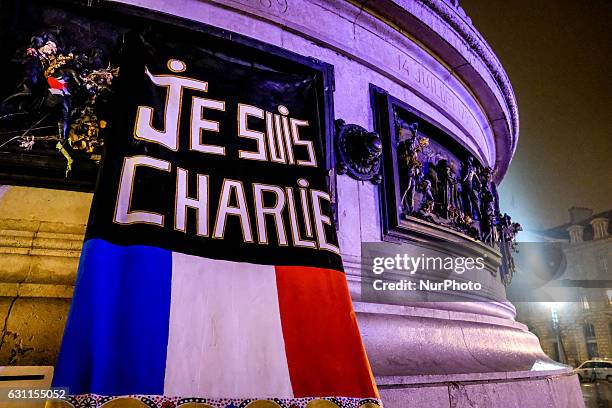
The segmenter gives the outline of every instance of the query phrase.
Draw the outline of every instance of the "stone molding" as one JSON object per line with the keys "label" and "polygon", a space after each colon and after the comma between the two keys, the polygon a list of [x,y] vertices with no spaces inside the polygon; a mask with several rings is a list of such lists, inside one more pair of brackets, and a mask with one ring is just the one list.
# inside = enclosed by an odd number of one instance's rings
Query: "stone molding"
{"label": "stone molding", "polygon": [[504,317],[488,315],[475,310],[469,311],[467,308],[463,311],[448,309],[437,307],[438,304],[433,304],[429,307],[420,307],[409,305],[397,305],[368,303],[354,300],[353,304],[355,312],[359,314],[375,314],[391,316],[407,316],[415,318],[422,318],[444,320],[462,321],[472,323],[499,326],[518,330],[527,331],[527,326],[522,323],[514,321],[506,316]]}
{"label": "stone molding", "polygon": [[[505,379],[504,374],[517,374],[515,373],[500,373],[496,376],[470,376],[458,375],[405,377],[392,379],[395,383],[391,382],[387,383],[385,378],[376,377],[380,393],[386,407],[396,407],[415,406],[448,408],[459,407],[478,407],[503,408],[512,407],[531,408],[552,407],[556,408],[567,407],[584,407],[583,400],[578,381],[574,374],[554,371],[541,371],[539,372],[528,372],[521,376],[510,375]],[[423,382],[418,380],[425,380],[430,382]],[[409,406],[406,401],[410,402]]]}
{"label": "stone molding", "polygon": [[524,380],[545,379],[551,376],[560,376],[564,377],[573,375],[563,366],[559,366],[559,369],[554,369],[538,371],[514,371],[477,373],[438,375],[395,376],[380,377],[376,377],[377,385],[381,388],[385,388],[391,386],[414,386],[431,385],[439,383],[458,382],[456,383],[494,382],[512,380]]}
{"label": "stone molding", "polygon": [[85,229],[85,225],[56,223],[40,221],[5,219],[0,221],[0,255],[3,261],[0,265],[0,297],[61,298],[71,298]]}
{"label": "stone molding", "polygon": [[[373,372],[376,377],[398,377],[424,375],[451,375],[473,373],[518,372],[532,370],[537,363],[555,366],[555,369],[567,370],[567,366],[557,365],[548,358],[541,349],[538,338],[529,332],[525,326],[485,316],[451,313],[437,317],[421,316],[409,307],[395,307],[387,311],[391,306],[368,304],[365,312],[360,304],[355,304],[356,316]],[[427,366],[422,365],[423,360],[428,362]]]}
{"label": "stone molding", "polygon": [[593,229],[593,239],[596,240],[606,238],[609,236],[608,227],[609,223],[609,219],[604,217],[597,217],[590,221],[590,223]]}
{"label": "stone molding", "polygon": [[460,7],[454,7],[441,0],[418,0],[430,8],[454,29],[465,41],[476,54],[480,57],[487,67],[501,90],[509,108],[515,137],[517,136],[519,124],[518,108],[515,95],[509,79],[499,60],[481,34],[476,30],[467,17]]}

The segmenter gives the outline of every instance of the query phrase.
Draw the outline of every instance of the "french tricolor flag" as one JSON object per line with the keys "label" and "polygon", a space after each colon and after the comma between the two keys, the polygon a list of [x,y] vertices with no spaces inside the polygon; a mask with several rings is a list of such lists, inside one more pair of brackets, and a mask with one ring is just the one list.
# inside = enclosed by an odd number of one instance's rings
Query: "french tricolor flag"
{"label": "french tricolor flag", "polygon": [[325,163],[326,108],[320,70],[279,61],[260,51],[235,48],[230,41],[217,45],[223,52],[206,49],[206,38],[189,31],[159,26],[136,35],[126,35],[114,102],[115,110],[108,130],[103,163],[93,202],[72,302],[53,381],[54,387],[67,387],[70,397],[61,406],[83,407],[216,408],[367,408],[381,405],[357,325],[339,252]]}
{"label": "french tricolor flag", "polygon": [[84,245],[72,310],[63,341],[60,358],[55,374],[54,386],[68,387],[71,394],[95,394],[105,396],[147,395],[152,396],[255,399],[270,398],[288,399],[322,397],[375,398],[377,393],[373,382],[349,297],[345,277],[342,271],[311,267],[262,265],[210,259],[148,246],[121,246],[99,239],[90,239]]}

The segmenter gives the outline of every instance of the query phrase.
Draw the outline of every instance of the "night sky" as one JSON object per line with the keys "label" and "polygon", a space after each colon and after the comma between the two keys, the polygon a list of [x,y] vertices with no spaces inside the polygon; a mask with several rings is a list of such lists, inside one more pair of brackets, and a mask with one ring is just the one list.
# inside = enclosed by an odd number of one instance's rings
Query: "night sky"
{"label": "night sky", "polygon": [[461,0],[460,4],[499,58],[508,74],[518,100],[520,123],[520,133],[518,147],[510,168],[500,187],[502,211],[507,211],[529,229],[540,229],[568,222],[567,208],[574,205],[592,208],[597,212],[612,209],[612,0]]}

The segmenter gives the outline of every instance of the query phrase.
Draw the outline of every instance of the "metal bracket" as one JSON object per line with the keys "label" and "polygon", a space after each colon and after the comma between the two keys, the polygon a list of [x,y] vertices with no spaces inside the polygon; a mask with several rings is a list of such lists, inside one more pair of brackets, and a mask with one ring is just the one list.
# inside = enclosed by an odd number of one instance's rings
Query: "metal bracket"
{"label": "metal bracket", "polygon": [[335,143],[337,158],[337,162],[336,167],[338,174],[347,174],[354,179],[362,181],[369,181],[375,184],[380,184],[382,180],[380,172],[382,152],[382,142],[380,136],[375,132],[371,132],[360,126],[353,124],[348,124],[342,119],[335,120]]}

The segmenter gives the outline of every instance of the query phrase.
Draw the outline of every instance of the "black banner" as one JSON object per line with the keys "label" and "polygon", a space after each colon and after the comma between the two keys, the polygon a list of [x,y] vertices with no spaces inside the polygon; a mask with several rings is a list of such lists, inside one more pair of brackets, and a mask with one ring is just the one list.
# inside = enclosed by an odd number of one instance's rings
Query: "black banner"
{"label": "black banner", "polygon": [[156,24],[124,35],[112,116],[106,138],[106,149],[89,222],[87,239],[100,238],[122,245],[149,245],[206,257],[276,265],[311,265],[342,269],[328,191],[326,167],[324,99],[321,72],[303,67],[247,46],[166,24]]}

